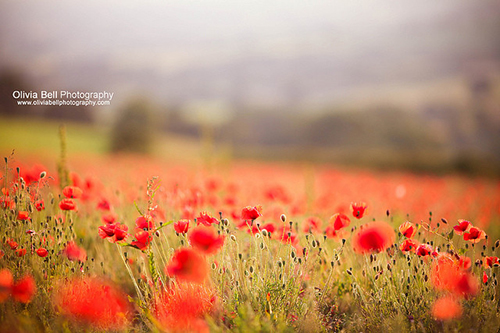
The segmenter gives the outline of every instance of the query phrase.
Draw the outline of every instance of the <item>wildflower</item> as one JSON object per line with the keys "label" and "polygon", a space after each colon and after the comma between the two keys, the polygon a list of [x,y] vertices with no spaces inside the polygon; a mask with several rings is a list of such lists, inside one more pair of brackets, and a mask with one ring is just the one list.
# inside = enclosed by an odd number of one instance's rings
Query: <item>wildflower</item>
{"label": "wildflower", "polygon": [[357,218],[357,219],[361,219],[364,215],[366,211],[367,207],[367,204],[364,202],[357,203],[355,202],[353,203],[351,203],[351,208],[353,216]]}
{"label": "wildflower", "polygon": [[45,209],[44,202],[42,199],[35,201],[35,207],[37,211],[41,211]]}
{"label": "wildflower", "polygon": [[217,235],[216,231],[212,228],[204,227],[205,226],[200,226],[194,229],[193,229],[189,236],[189,239],[192,246],[206,254],[213,254],[219,250],[223,246],[225,238],[224,236]]}
{"label": "wildflower", "polygon": [[335,230],[339,230],[348,226],[349,226],[350,222],[350,219],[345,214],[341,213],[336,213],[330,218],[329,223],[331,226],[332,224]]}
{"label": "wildflower", "polygon": [[187,232],[189,228],[190,220],[186,219],[182,219],[174,223],[174,229],[177,233],[182,234],[188,233]]}
{"label": "wildflower", "polygon": [[453,228],[458,235],[462,235],[462,234],[470,229],[472,225],[469,221],[461,219],[458,220],[458,225],[454,226]]}
{"label": "wildflower", "polygon": [[43,258],[44,256],[45,258],[48,254],[48,251],[44,248],[38,248],[36,251],[37,255]]}
{"label": "wildflower", "polygon": [[13,284],[13,276],[10,270],[4,268],[4,269],[0,270],[0,303],[1,303],[7,300],[11,292],[11,291]]}
{"label": "wildflower", "polygon": [[196,221],[198,225],[202,224],[206,226],[210,226],[213,224],[219,224],[219,221],[215,218],[211,216],[208,212],[201,212],[199,217],[197,217]]}
{"label": "wildflower", "polygon": [[489,268],[493,267],[494,264],[499,264],[500,262],[498,257],[490,256],[492,257],[487,257],[483,258],[483,265],[485,268]]}
{"label": "wildflower", "polygon": [[76,205],[74,201],[71,199],[63,199],[59,204],[60,209],[63,210],[74,210],[76,209]]}
{"label": "wildflower", "polygon": [[469,241],[473,243],[477,243],[481,240],[486,238],[486,233],[482,230],[476,227],[471,227],[469,230],[469,232],[464,232],[463,236],[464,240]]}
{"label": "wildflower", "polygon": [[86,251],[78,246],[77,245],[74,241],[70,241],[63,250],[62,253],[71,261],[75,261],[77,260],[81,262],[85,262],[87,257]]}
{"label": "wildflower", "polygon": [[53,299],[54,304],[63,315],[72,319],[82,325],[90,325],[99,330],[114,331],[124,330],[129,323],[131,311],[125,294],[113,285],[105,281],[95,278],[82,278],[59,283]]}
{"label": "wildflower", "polygon": [[188,282],[200,283],[204,281],[208,275],[208,269],[206,261],[202,256],[192,249],[186,248],[182,248],[175,251],[173,256],[166,268],[166,274],[170,276],[174,276],[180,280]]}
{"label": "wildflower", "polygon": [[409,238],[414,238],[412,237],[416,234],[417,230],[416,226],[412,223],[408,221],[407,221],[400,225],[399,230],[404,237]]}
{"label": "wildflower", "polygon": [[112,224],[116,222],[117,216],[115,213],[107,213],[109,214],[104,214],[102,215],[102,219],[104,222],[108,224]]}
{"label": "wildflower", "polygon": [[433,249],[431,245],[427,244],[420,244],[416,249],[416,254],[419,256],[425,256],[430,255],[433,253]]}
{"label": "wildflower", "polygon": [[142,230],[135,233],[135,239],[137,240],[132,241],[131,245],[136,247],[141,250],[142,250],[146,249],[152,240],[152,235],[147,231]]}
{"label": "wildflower", "polygon": [[208,328],[203,318],[208,315],[213,311],[216,300],[216,294],[212,289],[204,285],[198,284],[179,283],[172,286],[168,289],[158,294],[154,302],[152,313],[162,327],[161,328],[170,332],[209,332]]}
{"label": "wildflower", "polygon": [[79,187],[73,186],[66,186],[63,190],[63,195],[67,198],[79,198],[82,196],[83,192]]}
{"label": "wildflower", "polygon": [[262,216],[262,206],[258,205],[259,206],[247,206],[242,209],[241,218],[243,220],[254,220],[261,216]]}
{"label": "wildflower", "polygon": [[22,257],[22,256],[26,255],[27,251],[25,250],[27,249],[21,248],[16,250],[16,254],[18,257]]}
{"label": "wildflower", "polygon": [[17,301],[24,303],[29,303],[35,294],[36,292],[36,285],[34,280],[32,276],[26,275],[15,283],[12,287],[12,297]]}
{"label": "wildflower", "polygon": [[486,284],[488,280],[488,276],[487,276],[486,272],[483,272],[483,277],[482,281],[483,279],[483,284]]}
{"label": "wildflower", "polygon": [[11,249],[12,250],[16,250],[18,246],[18,243],[13,240],[14,239],[9,238],[8,239],[7,238],[5,242]]}
{"label": "wildflower", "polygon": [[97,209],[101,210],[108,211],[111,209],[111,206],[108,200],[104,198],[103,198],[98,202]]}
{"label": "wildflower", "polygon": [[357,230],[353,237],[352,242],[353,248],[355,252],[363,254],[373,252],[379,252],[384,250],[390,246],[394,242],[395,238],[395,233],[391,226],[385,222],[372,222],[362,226],[361,228]]}
{"label": "wildflower", "polygon": [[19,211],[18,214],[17,219],[22,221],[30,219],[29,218],[29,213],[26,211]]}
{"label": "wildflower", "polygon": [[147,215],[145,216],[141,216],[137,218],[135,222],[136,223],[136,227],[137,229],[146,230],[150,230],[155,228],[154,223],[151,216]]}
{"label": "wildflower", "polygon": [[128,236],[128,228],[127,226],[123,224],[118,223],[116,224],[109,224],[102,226],[100,226],[98,232],[99,236],[103,239],[107,239],[113,243],[119,241],[126,239]]}
{"label": "wildflower", "polygon": [[462,308],[458,301],[454,297],[450,296],[446,296],[438,299],[434,303],[431,310],[432,314],[435,319],[442,320],[448,320],[458,318],[462,315]]}
{"label": "wildflower", "polygon": [[400,246],[400,250],[403,252],[415,252],[415,251],[419,245],[420,244],[416,241],[410,238],[407,238],[402,242]]}
{"label": "wildflower", "polygon": [[474,296],[478,293],[479,286],[477,281],[472,274],[462,268],[451,259],[447,257],[441,257],[433,263],[431,270],[431,280],[434,286],[438,290],[445,290],[453,293],[458,296],[469,297]]}

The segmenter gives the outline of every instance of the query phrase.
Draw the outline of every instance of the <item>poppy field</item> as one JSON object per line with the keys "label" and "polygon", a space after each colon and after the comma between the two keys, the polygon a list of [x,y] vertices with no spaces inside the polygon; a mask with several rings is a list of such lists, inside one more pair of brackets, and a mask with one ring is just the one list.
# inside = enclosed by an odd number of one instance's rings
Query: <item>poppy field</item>
{"label": "poppy field", "polygon": [[132,332],[204,332],[301,331],[305,332],[344,331],[496,331],[500,327],[498,273],[499,262],[500,184],[498,180],[451,175],[443,176],[345,169],[319,165],[232,161],[211,165],[165,161],[135,156],[90,156],[54,159],[51,164],[13,155],[5,156],[1,173],[0,224],[0,332],[95,332],[103,331]]}

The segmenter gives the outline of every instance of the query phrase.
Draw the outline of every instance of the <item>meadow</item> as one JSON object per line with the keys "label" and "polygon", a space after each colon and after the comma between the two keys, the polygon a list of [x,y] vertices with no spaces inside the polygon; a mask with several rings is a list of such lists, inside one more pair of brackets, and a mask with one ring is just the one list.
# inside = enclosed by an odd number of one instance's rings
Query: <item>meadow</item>
{"label": "meadow", "polygon": [[18,131],[3,132],[0,211],[0,332],[254,332],[338,332],[406,331],[411,332],[497,331],[500,326],[498,277],[500,236],[500,182],[496,179],[450,174],[441,176],[393,171],[378,171],[302,163],[264,162],[217,157],[201,159],[185,157],[196,154],[198,148],[190,142],[163,158],[134,155],[106,155],[98,133],[92,133],[91,145],[83,144],[86,134],[68,125],[66,145],[60,150],[57,127],[49,125],[52,141],[37,140],[40,147],[33,147],[39,126],[27,123],[31,133],[16,138]]}

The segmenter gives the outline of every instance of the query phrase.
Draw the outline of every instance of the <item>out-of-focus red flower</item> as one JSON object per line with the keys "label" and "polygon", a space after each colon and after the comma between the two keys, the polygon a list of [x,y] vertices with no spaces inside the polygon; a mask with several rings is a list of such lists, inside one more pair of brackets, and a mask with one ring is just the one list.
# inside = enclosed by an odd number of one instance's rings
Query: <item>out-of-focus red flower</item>
{"label": "out-of-focus red flower", "polygon": [[208,212],[201,212],[199,216],[196,219],[197,225],[198,225],[202,224],[206,226],[210,226],[213,224],[219,224],[219,221],[215,218],[211,216]]}
{"label": "out-of-focus red flower", "polygon": [[241,218],[241,219],[246,220],[254,220],[261,216],[262,216],[262,206],[258,205],[256,206],[247,206],[242,209]]}
{"label": "out-of-focus red flower", "polygon": [[107,330],[117,331],[125,329],[129,323],[131,318],[131,309],[125,294],[113,285],[105,281],[95,278],[84,278],[82,279],[75,279],[59,283],[53,298],[54,304],[62,314],[72,319],[77,323],[81,325],[89,325],[100,330]]}
{"label": "out-of-focus red flower", "polygon": [[27,252],[26,249],[22,248],[20,248],[16,250],[16,254],[18,257],[22,257],[22,256],[26,255]]}
{"label": "out-of-focus red flower", "polygon": [[13,281],[13,276],[10,270],[6,269],[2,269],[1,271],[0,269],[0,303],[1,303],[7,300],[11,292],[14,280]]}
{"label": "out-of-focus red flower", "polygon": [[44,202],[42,199],[35,201],[35,207],[37,211],[41,211],[45,209]]}
{"label": "out-of-focus red flower", "polygon": [[111,224],[115,223],[117,219],[117,215],[114,213],[107,213],[102,215],[102,219],[105,223],[110,224]]}
{"label": "out-of-focus red flower", "polygon": [[12,250],[16,250],[18,246],[18,243],[13,240],[14,239],[8,238],[5,242]]}
{"label": "out-of-focus red flower", "polygon": [[147,231],[142,230],[135,233],[135,239],[136,240],[132,241],[131,245],[135,246],[141,250],[145,250],[149,245],[153,238],[151,234]]}
{"label": "out-of-focus red flower", "polygon": [[440,320],[448,320],[458,318],[462,315],[462,308],[460,304],[456,298],[451,296],[446,296],[436,300],[433,305],[431,311],[434,318]]}
{"label": "out-of-focus red flower", "polygon": [[192,230],[189,236],[189,240],[192,246],[206,254],[214,254],[223,246],[225,238],[224,236],[218,235],[214,229],[210,227],[198,226]]}
{"label": "out-of-focus red flower", "polygon": [[488,276],[487,276],[486,272],[483,272],[483,279],[482,279],[484,284],[486,284],[488,280]]}
{"label": "out-of-focus red flower", "polygon": [[138,229],[145,230],[149,230],[154,229],[154,222],[151,216],[147,215],[145,216],[141,216],[137,218],[135,222],[136,224],[136,228]]}
{"label": "out-of-focus red flower", "polygon": [[462,235],[465,232],[469,230],[472,226],[472,225],[469,221],[461,219],[459,219],[458,222],[458,224],[453,227],[453,228],[458,235]]}
{"label": "out-of-focus red flower", "polygon": [[2,259],[3,258],[5,254],[3,250],[0,250],[0,259]]}
{"label": "out-of-focus red flower", "polygon": [[413,238],[417,231],[417,227],[412,223],[408,221],[405,222],[399,226],[399,230],[403,236],[404,236],[407,238]]}
{"label": "out-of-focus red flower", "polygon": [[410,238],[407,238],[402,242],[400,246],[400,250],[403,252],[415,252],[415,251],[419,245],[420,244],[416,241]]}
{"label": "out-of-focus red flower", "polygon": [[85,262],[87,258],[87,256],[86,251],[78,246],[77,245],[74,241],[70,241],[63,250],[62,253],[71,261],[75,261],[77,260],[81,262]]}
{"label": "out-of-focus red flower", "polygon": [[493,267],[494,264],[500,264],[499,258],[497,257],[492,256],[490,257],[484,257],[483,260],[483,265],[485,268],[489,268]]}
{"label": "out-of-focus red flower", "polygon": [[63,190],[63,195],[67,198],[79,198],[82,196],[83,192],[79,187],[75,186],[66,186]]}
{"label": "out-of-focus red flower", "polygon": [[348,226],[349,226],[350,222],[350,220],[347,215],[346,215],[342,213],[337,213],[330,217],[329,224],[334,227],[335,230],[339,230]]}
{"label": "out-of-focus red flower", "polygon": [[352,240],[352,245],[355,252],[363,254],[382,251],[391,246],[395,239],[395,233],[393,228],[386,222],[371,222],[360,227],[355,233]]}
{"label": "out-of-focus red flower", "polygon": [[208,267],[205,258],[192,249],[186,248],[180,248],[174,252],[174,254],[170,262],[166,268],[166,275],[173,276],[182,281],[200,283],[204,281],[208,275]]}
{"label": "out-of-focus red flower", "polygon": [[59,204],[60,209],[63,210],[75,210],[76,208],[76,203],[71,199],[70,199],[66,198],[68,199],[63,199]]}
{"label": "out-of-focus red flower", "polygon": [[478,282],[472,274],[462,268],[453,260],[447,257],[439,257],[433,264],[431,268],[431,281],[437,290],[445,290],[454,293],[458,296],[467,297],[475,296],[478,292],[479,286]]}
{"label": "out-of-focus red flower", "polygon": [[15,283],[12,288],[12,297],[17,301],[24,303],[29,303],[35,294],[36,292],[36,284],[32,276],[26,275]]}
{"label": "out-of-focus red flower", "polygon": [[18,214],[17,219],[20,220],[28,220],[29,218],[29,213],[26,211],[19,211]]}
{"label": "out-of-focus red flower", "polygon": [[322,223],[321,219],[320,219],[316,217],[310,217],[306,219],[303,224],[303,231],[307,233],[307,232],[320,233],[321,231],[321,227]]}
{"label": "out-of-focus red flower", "polygon": [[471,227],[469,230],[469,232],[464,232],[463,236],[464,240],[469,241],[473,243],[477,243],[486,238],[486,233],[482,230],[476,227]]}
{"label": "out-of-focus red flower", "polygon": [[355,218],[360,219],[364,216],[365,213],[367,208],[367,204],[364,202],[358,202],[360,203],[353,202],[352,204],[351,202],[351,207],[352,213]]}
{"label": "out-of-focus red flower", "polygon": [[111,209],[111,206],[108,200],[104,198],[103,198],[98,202],[97,209],[101,210],[108,211]]}
{"label": "out-of-focus red flower", "polygon": [[36,251],[37,255],[43,258],[44,256],[45,258],[48,254],[48,251],[44,248],[38,248]]}
{"label": "out-of-focus red flower", "polygon": [[0,199],[0,207],[6,209],[15,209],[16,205],[15,201],[12,199],[8,197],[3,197],[1,198]]}
{"label": "out-of-focus red flower", "polygon": [[213,310],[216,300],[216,293],[206,285],[198,284],[180,283],[175,285],[159,294],[154,301],[153,310],[153,314],[161,326],[162,329],[171,332],[210,332],[204,320],[204,317],[210,314]]}
{"label": "out-of-focus red flower", "polygon": [[415,252],[418,256],[425,256],[430,255],[433,253],[433,249],[431,245],[427,244],[420,244],[417,248]]}
{"label": "out-of-focus red flower", "polygon": [[182,219],[174,223],[174,230],[179,234],[184,234],[188,232],[189,228],[190,220],[186,219]]}

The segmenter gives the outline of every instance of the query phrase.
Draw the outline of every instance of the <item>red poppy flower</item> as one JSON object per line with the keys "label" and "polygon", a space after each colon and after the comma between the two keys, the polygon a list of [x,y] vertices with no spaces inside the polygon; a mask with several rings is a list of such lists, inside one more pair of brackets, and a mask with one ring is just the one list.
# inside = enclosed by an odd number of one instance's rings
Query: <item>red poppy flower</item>
{"label": "red poppy flower", "polygon": [[385,222],[372,222],[362,226],[362,227],[357,230],[352,239],[352,245],[355,252],[363,254],[373,252],[380,252],[391,246],[395,239],[395,233],[393,228]]}
{"label": "red poppy flower", "polygon": [[212,312],[217,297],[215,292],[208,287],[202,284],[198,284],[180,283],[175,285],[159,294],[154,301],[153,310],[153,314],[161,326],[163,330],[171,332],[210,332],[203,319]]}
{"label": "red poppy flower", "polygon": [[13,284],[13,276],[10,270],[6,269],[2,269],[1,271],[0,269],[0,303],[4,302],[9,296],[10,295]]}
{"label": "red poppy flower", "polygon": [[155,228],[154,223],[152,217],[148,215],[144,216],[141,216],[137,218],[135,222],[136,223],[136,227],[137,229],[146,230],[150,230]]}
{"label": "red poppy flower", "polygon": [[458,235],[462,235],[465,231],[467,231],[471,228],[472,224],[469,221],[461,219],[459,220],[458,221],[458,225],[454,226],[453,228]]}
{"label": "red poppy flower", "polygon": [[13,240],[9,238],[7,238],[5,243],[13,250],[16,250],[18,246],[18,243]]}
{"label": "red poppy flower", "polygon": [[59,204],[60,209],[63,210],[74,210],[76,209],[76,205],[74,201],[71,199],[63,199]]}
{"label": "red poppy flower", "polygon": [[18,214],[17,219],[20,220],[28,220],[29,218],[29,213],[26,211],[19,211]]}
{"label": "red poppy flower", "polygon": [[483,272],[483,283],[486,284],[488,280],[488,276],[487,276],[486,272]]}
{"label": "red poppy flower", "polygon": [[0,199],[0,207],[6,209],[15,209],[16,205],[15,201],[12,199],[8,197],[3,197],[1,198]]}
{"label": "red poppy flower", "polygon": [[152,240],[152,235],[147,231],[142,230],[135,233],[135,239],[137,240],[132,241],[131,245],[135,246],[141,250],[143,250],[147,248]]}
{"label": "red poppy flower", "polygon": [[43,258],[44,256],[45,258],[48,254],[48,251],[44,248],[40,248],[36,250],[37,255]]}
{"label": "red poppy flower", "polygon": [[469,241],[473,243],[477,243],[486,238],[486,233],[482,230],[476,227],[471,227],[469,230],[469,232],[464,232],[463,236],[464,240]]}
{"label": "red poppy flower", "polygon": [[434,318],[440,320],[448,320],[458,318],[462,315],[462,308],[460,304],[457,299],[451,296],[446,296],[436,300],[433,305],[431,311]]}
{"label": "red poppy flower", "polygon": [[218,235],[214,229],[212,228],[202,226],[198,226],[192,230],[189,236],[189,240],[192,246],[206,254],[214,254],[222,247],[224,243],[225,237]]}
{"label": "red poppy flower", "polygon": [[425,256],[430,255],[433,253],[433,249],[431,245],[427,244],[420,244],[417,248],[416,250],[416,254],[419,256]]}
{"label": "red poppy flower", "polygon": [[417,231],[417,227],[412,223],[408,221],[405,222],[399,226],[399,230],[403,236],[404,236],[407,238],[413,238]]}
{"label": "red poppy flower", "polygon": [[77,245],[74,241],[70,241],[63,250],[62,253],[71,261],[75,261],[77,260],[81,262],[85,262],[87,258],[87,256],[86,251],[78,246]]}
{"label": "red poppy flower", "polygon": [[189,228],[190,220],[186,219],[182,219],[174,223],[174,230],[179,234],[186,234]]}
{"label": "red poppy flower", "polygon": [[35,201],[35,207],[37,211],[41,211],[45,209],[44,202],[42,199]]}
{"label": "red poppy flower", "polygon": [[129,235],[127,231],[128,231],[128,226],[127,226],[124,224],[118,224],[120,223],[116,224],[114,232],[114,242],[119,241],[125,240]]}
{"label": "red poppy flower", "polygon": [[262,216],[262,206],[258,205],[259,206],[247,206],[242,209],[241,218],[243,220],[254,220],[261,216]]}
{"label": "red poppy flower", "polygon": [[211,216],[208,212],[201,212],[199,216],[200,217],[197,217],[196,221],[198,225],[202,224],[206,226],[210,226],[213,224],[219,224],[219,221],[215,218]]}
{"label": "red poppy flower", "polygon": [[98,228],[98,232],[99,236],[103,239],[107,239],[105,238],[110,237],[114,236],[116,224],[109,224],[107,225],[101,226]]}
{"label": "red poppy flower", "polygon": [[26,255],[27,251],[25,250],[27,249],[21,248],[16,250],[16,254],[18,257],[22,257],[22,256]]}
{"label": "red poppy flower", "polygon": [[448,257],[439,257],[433,264],[431,270],[431,281],[437,290],[445,290],[454,293],[459,296],[471,297],[477,294],[479,287],[478,283],[472,274],[462,268],[451,259]]}
{"label": "red poppy flower", "polygon": [[98,202],[97,209],[101,210],[108,211],[111,209],[111,206],[108,200],[104,198],[103,198]]}
{"label": "red poppy flower", "polygon": [[12,297],[17,301],[24,303],[29,303],[35,294],[36,292],[36,284],[32,276],[26,275],[15,283],[12,288]]}
{"label": "red poppy flower", "polygon": [[364,215],[366,211],[367,207],[367,204],[364,202],[357,203],[355,202],[353,203],[351,203],[351,208],[353,216],[357,218],[357,219],[361,219]]}
{"label": "red poppy flower", "polygon": [[190,282],[200,283],[204,281],[208,275],[208,268],[204,257],[203,257],[194,250],[187,248],[182,248],[175,251],[173,256],[166,268],[166,274],[170,276],[174,276],[180,280]]}
{"label": "red poppy flower", "polygon": [[335,230],[339,230],[348,226],[349,226],[350,222],[350,220],[347,215],[346,215],[342,213],[337,213],[330,217],[329,224],[333,226]]}
{"label": "red poppy flower", "polygon": [[54,303],[58,310],[67,317],[82,325],[90,325],[99,330],[112,331],[120,331],[125,329],[131,318],[131,310],[126,295],[116,287],[109,283],[96,278],[85,278],[81,279],[75,279],[65,282],[60,282],[55,290]]}
{"label": "red poppy flower", "polygon": [[403,252],[415,252],[415,251],[419,245],[420,244],[416,241],[410,238],[407,238],[402,242],[400,246],[400,250]]}
{"label": "red poppy flower", "polygon": [[102,217],[103,222],[108,223],[106,224],[111,224],[115,223],[117,219],[117,215],[114,213],[106,213],[108,214],[103,214]]}
{"label": "red poppy flower", "polygon": [[485,268],[489,268],[493,267],[494,264],[499,264],[500,262],[498,257],[490,256],[492,257],[487,257],[483,258],[483,265]]}
{"label": "red poppy flower", "polygon": [[67,198],[79,198],[82,196],[83,192],[79,187],[73,186],[66,186],[63,190],[63,195]]}

